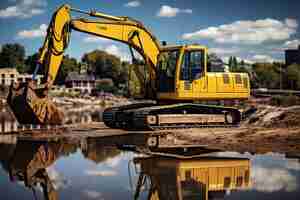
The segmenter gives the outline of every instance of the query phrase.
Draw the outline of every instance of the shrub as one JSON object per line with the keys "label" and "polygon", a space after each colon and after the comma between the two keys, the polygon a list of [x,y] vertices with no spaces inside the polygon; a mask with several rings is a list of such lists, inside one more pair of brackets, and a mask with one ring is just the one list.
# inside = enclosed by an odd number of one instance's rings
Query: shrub
{"label": "shrub", "polygon": [[300,99],[299,97],[294,95],[285,96],[281,96],[277,95],[279,96],[273,96],[270,101],[270,104],[274,106],[287,106],[300,105]]}

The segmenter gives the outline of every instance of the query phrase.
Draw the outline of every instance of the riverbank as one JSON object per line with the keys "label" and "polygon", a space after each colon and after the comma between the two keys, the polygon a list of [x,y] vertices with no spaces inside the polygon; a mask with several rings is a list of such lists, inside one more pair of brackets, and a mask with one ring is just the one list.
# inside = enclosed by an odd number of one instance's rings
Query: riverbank
{"label": "riverbank", "polygon": [[[100,106],[96,107],[93,105],[79,105],[77,102],[73,104],[78,106],[69,105],[62,106],[65,108],[67,124],[60,128],[54,127],[49,127],[45,129],[38,130],[32,130],[24,128],[20,130],[17,124],[13,123],[12,119],[8,120],[9,113],[8,110],[4,110],[0,118],[8,121],[1,125],[1,130],[8,130],[2,135],[12,135],[19,137],[30,139],[42,139],[51,140],[59,138],[73,138],[102,137],[106,137],[122,135],[128,136],[137,135],[153,135],[163,136],[160,145],[167,141],[167,145],[201,145],[216,149],[220,149],[224,151],[253,152],[265,153],[270,152],[276,152],[294,154],[300,154],[300,106],[282,107],[278,107],[266,105],[257,105],[257,112],[253,114],[237,128],[196,128],[154,131],[127,131],[107,128],[101,121],[101,114],[104,108]],[[11,132],[7,129],[13,125],[14,129]]]}

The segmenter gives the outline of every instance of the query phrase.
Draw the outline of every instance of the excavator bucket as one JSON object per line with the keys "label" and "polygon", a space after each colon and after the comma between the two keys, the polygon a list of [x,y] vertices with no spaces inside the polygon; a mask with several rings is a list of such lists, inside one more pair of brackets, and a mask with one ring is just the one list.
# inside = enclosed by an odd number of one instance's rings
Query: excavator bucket
{"label": "excavator bucket", "polygon": [[7,98],[7,102],[14,114],[16,118],[20,124],[24,124],[47,125],[61,125],[63,122],[63,116],[64,118],[63,112],[59,110],[56,106],[47,96],[47,90],[43,89],[40,89],[36,87],[35,81],[30,81],[26,83],[14,83],[10,86],[9,93]]}

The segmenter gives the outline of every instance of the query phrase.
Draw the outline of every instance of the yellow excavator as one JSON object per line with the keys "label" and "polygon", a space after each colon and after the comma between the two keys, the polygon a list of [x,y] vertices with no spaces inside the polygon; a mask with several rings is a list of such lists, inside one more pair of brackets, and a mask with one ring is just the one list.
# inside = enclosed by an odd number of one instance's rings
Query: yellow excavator
{"label": "yellow excavator", "polygon": [[[143,57],[148,74],[143,74],[137,67],[133,69],[143,86],[142,94],[144,99],[151,100],[155,103],[140,103],[106,109],[103,114],[103,121],[109,127],[127,129],[153,129],[204,126],[234,126],[240,123],[243,114],[236,108],[210,104],[206,102],[221,102],[247,100],[250,94],[250,85],[248,75],[244,73],[210,72],[208,65],[208,51],[207,47],[195,44],[191,45],[171,45],[161,44],[151,32],[140,22],[129,17],[114,16],[94,11],[88,12],[72,8],[68,5],[63,5],[54,12],[47,30],[47,35],[40,51],[37,67],[34,74],[33,81],[23,84],[15,84],[11,86],[8,98],[8,103],[19,122],[24,124],[61,124],[63,117],[62,112],[47,98],[47,90],[53,85],[63,58],[63,54],[68,45],[72,29],[73,30],[121,42],[127,44],[133,57],[133,49]],[[45,72],[45,81],[43,85],[37,86],[34,82],[36,72],[42,67]],[[71,12],[76,12],[84,15],[88,18],[71,18]]]}

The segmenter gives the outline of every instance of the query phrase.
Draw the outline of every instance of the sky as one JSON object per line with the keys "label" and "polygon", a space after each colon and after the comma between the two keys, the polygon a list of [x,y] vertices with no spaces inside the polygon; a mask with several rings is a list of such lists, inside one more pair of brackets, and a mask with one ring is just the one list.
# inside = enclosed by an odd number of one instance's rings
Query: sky
{"label": "sky", "polygon": [[[284,61],[284,50],[288,48],[296,48],[300,43],[300,0],[159,0],[135,0],[131,1],[125,0],[81,0],[1,0],[0,5],[0,46],[7,43],[19,43],[25,46],[27,56],[37,51],[42,45],[47,27],[53,13],[60,5],[67,3],[75,8],[88,11],[92,9],[116,16],[129,16],[140,21],[161,41],[165,41],[169,44],[197,43],[208,47],[210,52],[214,52],[226,62],[231,55],[249,62],[262,62]],[[127,46],[114,41],[99,39],[83,33],[72,31],[70,45],[65,53],[80,60],[84,53],[99,49],[118,56],[123,60],[131,60],[130,53]],[[72,12],[72,18],[83,16]]]}

